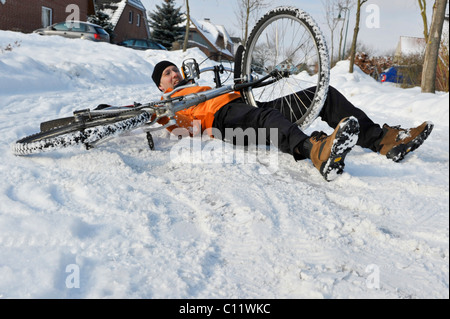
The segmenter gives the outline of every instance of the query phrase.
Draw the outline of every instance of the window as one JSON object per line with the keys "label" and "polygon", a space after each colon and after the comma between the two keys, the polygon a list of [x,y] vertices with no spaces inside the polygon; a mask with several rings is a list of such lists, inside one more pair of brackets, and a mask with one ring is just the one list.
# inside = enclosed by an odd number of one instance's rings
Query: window
{"label": "window", "polygon": [[144,40],[136,40],[135,45],[136,46],[144,48],[147,48],[147,42]]}
{"label": "window", "polygon": [[149,47],[152,49],[160,49],[157,45],[157,44],[153,42],[149,42]]}
{"label": "window", "polygon": [[124,44],[127,45],[133,45],[134,44],[134,40],[132,39],[130,40],[123,41]]}
{"label": "window", "polygon": [[109,35],[108,34],[103,28],[99,27],[94,27],[94,29],[95,29],[97,33],[105,35]]}
{"label": "window", "polygon": [[140,25],[141,15],[139,14],[137,14],[137,24],[138,28]]}
{"label": "window", "polygon": [[133,22],[133,11],[129,11],[129,23],[132,24]]}
{"label": "window", "polygon": [[51,25],[52,23],[52,10],[51,8],[45,7],[43,5],[41,13],[41,17],[42,27],[46,27]]}
{"label": "window", "polygon": [[72,24],[68,24],[65,22],[60,22],[62,23],[55,24],[53,27],[54,30],[59,31],[68,31],[71,25]]}
{"label": "window", "polygon": [[72,29],[70,30],[77,32],[84,32],[88,31],[86,29],[86,25],[84,24],[75,22],[75,23],[72,24]]}

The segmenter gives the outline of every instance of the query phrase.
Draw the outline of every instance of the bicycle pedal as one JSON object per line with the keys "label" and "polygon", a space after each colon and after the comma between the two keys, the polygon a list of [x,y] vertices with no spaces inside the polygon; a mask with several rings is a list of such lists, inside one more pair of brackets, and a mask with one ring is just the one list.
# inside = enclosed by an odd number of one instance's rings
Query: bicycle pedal
{"label": "bicycle pedal", "polygon": [[148,143],[150,150],[154,150],[155,148],[155,146],[153,138],[150,132],[147,132],[146,135]]}

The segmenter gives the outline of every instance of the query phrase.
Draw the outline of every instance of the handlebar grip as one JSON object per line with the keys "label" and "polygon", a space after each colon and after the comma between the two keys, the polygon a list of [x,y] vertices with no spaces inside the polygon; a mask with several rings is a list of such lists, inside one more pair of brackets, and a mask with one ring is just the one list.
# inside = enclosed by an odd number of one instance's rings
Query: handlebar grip
{"label": "handlebar grip", "polygon": [[[237,50],[235,54],[235,59],[234,74],[234,78],[236,79],[241,78],[242,62],[242,56],[245,50],[244,46],[242,45],[240,45]],[[236,82],[236,84],[239,84],[239,82]]]}
{"label": "handlebar grip", "polygon": [[254,83],[241,83],[239,84],[235,84],[234,87],[235,91],[239,91],[243,89],[247,88],[254,85]]}

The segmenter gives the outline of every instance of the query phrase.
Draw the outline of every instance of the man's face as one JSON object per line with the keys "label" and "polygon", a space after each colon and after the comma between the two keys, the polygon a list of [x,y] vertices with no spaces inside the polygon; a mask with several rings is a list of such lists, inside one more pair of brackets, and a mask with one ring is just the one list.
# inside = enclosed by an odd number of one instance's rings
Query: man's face
{"label": "man's face", "polygon": [[176,66],[170,66],[163,70],[163,72],[160,81],[159,89],[163,92],[167,91],[168,89],[172,89],[183,79],[181,74],[179,70]]}

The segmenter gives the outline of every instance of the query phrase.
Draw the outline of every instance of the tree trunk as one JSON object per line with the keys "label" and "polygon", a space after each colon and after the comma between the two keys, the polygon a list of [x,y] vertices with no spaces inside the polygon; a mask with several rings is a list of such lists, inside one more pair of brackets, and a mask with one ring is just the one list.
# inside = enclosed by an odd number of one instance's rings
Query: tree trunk
{"label": "tree trunk", "polygon": [[353,73],[354,69],[354,64],[356,53],[356,49],[357,39],[359,31],[360,16],[360,12],[361,6],[368,0],[358,0],[357,5],[356,18],[356,22],[354,30],[353,38],[352,42],[351,51],[350,62],[349,73]]}
{"label": "tree trunk", "polygon": [[424,33],[423,31],[424,37],[426,42],[428,42],[428,26],[426,10],[426,0],[418,0],[419,6],[421,11],[421,15],[424,27]]}
{"label": "tree trunk", "polygon": [[187,14],[186,24],[185,35],[183,47],[183,52],[185,52],[187,50],[188,46],[189,33],[190,25],[190,15],[189,2],[190,1],[186,0],[186,10],[187,8],[186,16]]}
{"label": "tree trunk", "polygon": [[435,93],[436,81],[436,72],[437,62],[439,54],[439,50],[441,39],[443,24],[445,16],[446,4],[447,6],[447,0],[436,0],[433,9],[433,14],[430,29],[428,36],[428,40],[426,48],[423,68],[421,88],[423,93]]}
{"label": "tree trunk", "polygon": [[[339,8],[339,3],[338,5],[337,0],[322,0],[322,3],[324,7],[325,11],[325,17],[327,25],[330,31],[331,37],[331,52],[330,57],[331,61],[329,65],[334,66],[336,58],[334,54],[334,42],[335,30],[338,25],[339,21],[340,21],[336,16],[341,13],[342,10],[338,12]],[[337,58],[339,59],[339,54]]]}
{"label": "tree trunk", "polygon": [[247,1],[246,12],[245,20],[245,24],[244,29],[245,27],[244,39],[243,43],[245,44],[247,42],[248,36],[249,21],[250,13],[250,1]]}
{"label": "tree trunk", "polygon": [[343,32],[345,23],[345,19],[344,22],[343,21],[342,26],[340,32],[339,48],[338,51],[338,59],[340,62],[343,58],[343,54],[341,52],[342,48],[343,36]]}

